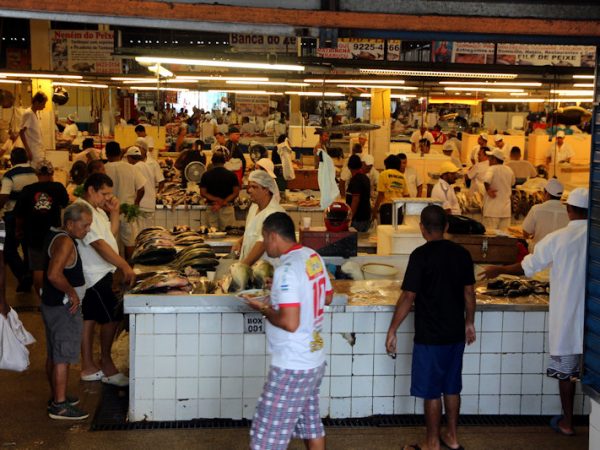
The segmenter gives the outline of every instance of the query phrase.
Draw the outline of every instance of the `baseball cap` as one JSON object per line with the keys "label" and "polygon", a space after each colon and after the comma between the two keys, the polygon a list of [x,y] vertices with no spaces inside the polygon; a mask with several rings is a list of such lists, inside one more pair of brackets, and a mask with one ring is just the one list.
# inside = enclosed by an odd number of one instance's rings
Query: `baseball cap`
{"label": "baseball cap", "polygon": [[559,137],[564,138],[565,136],[565,132],[561,130],[562,131],[558,131],[556,135],[556,137]]}
{"label": "baseball cap", "polygon": [[266,158],[261,158],[263,159],[258,160],[256,164],[259,168],[260,167],[266,171],[271,177],[275,179],[277,177],[274,173],[274,165],[272,161],[270,159]]}
{"label": "baseball cap", "polygon": [[589,192],[587,189],[579,187],[571,191],[567,199],[567,204],[577,207],[581,208],[588,209],[589,199]]}
{"label": "baseball cap", "polygon": [[495,147],[490,150],[491,151],[485,151],[486,155],[491,156],[493,156],[498,159],[503,161],[505,160],[505,156],[504,152],[500,149],[496,147]]}
{"label": "baseball cap", "polygon": [[555,197],[560,197],[562,194],[564,189],[562,184],[555,178],[549,179],[545,186],[545,190],[551,195]]}
{"label": "baseball cap", "polygon": [[496,134],[494,137],[494,141],[496,142],[503,141],[503,136],[499,134]]}
{"label": "baseball cap", "polygon": [[142,156],[142,154],[140,148],[136,146],[132,146],[128,148],[125,154],[125,156]]}
{"label": "baseball cap", "polygon": [[483,139],[487,141],[489,138],[487,133],[483,132],[478,135]]}
{"label": "baseball cap", "polygon": [[443,145],[442,151],[454,151],[455,148],[453,144],[448,142]]}
{"label": "baseball cap", "polygon": [[369,154],[364,154],[366,155],[362,155],[362,160],[364,164],[368,166],[370,165],[374,165],[374,158],[373,156]]}
{"label": "baseball cap", "polygon": [[46,159],[42,159],[37,165],[35,169],[38,174],[47,174],[49,175],[54,173],[54,169],[52,164],[51,161],[50,161]]}
{"label": "baseball cap", "polygon": [[76,118],[74,114],[69,114],[67,117],[68,120],[71,121],[75,122],[76,120]]}
{"label": "baseball cap", "polygon": [[441,174],[450,173],[455,173],[459,171],[460,170],[457,166],[452,163],[448,161],[444,162],[440,165],[439,173]]}

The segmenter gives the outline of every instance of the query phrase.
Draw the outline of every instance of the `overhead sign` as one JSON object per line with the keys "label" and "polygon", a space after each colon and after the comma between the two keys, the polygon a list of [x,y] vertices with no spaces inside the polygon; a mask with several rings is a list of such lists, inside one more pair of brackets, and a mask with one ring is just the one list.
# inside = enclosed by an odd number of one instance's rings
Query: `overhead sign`
{"label": "overhead sign", "polygon": [[520,65],[528,65],[541,66],[546,65],[576,67],[594,67],[595,63],[595,46],[556,45],[497,44],[497,64]]}
{"label": "overhead sign", "polygon": [[52,63],[52,69],[58,71],[104,73],[121,73],[121,61],[114,57],[114,31],[84,30],[50,30],[50,36]]}
{"label": "overhead sign", "polygon": [[238,116],[247,116],[251,117],[256,116],[261,116],[266,117],[269,113],[269,96],[265,95],[258,95],[236,94],[235,97],[235,110]]}
{"label": "overhead sign", "polygon": [[266,53],[296,53],[297,47],[297,40],[295,36],[264,35],[235,33],[231,33],[229,39],[229,43],[233,52]]}

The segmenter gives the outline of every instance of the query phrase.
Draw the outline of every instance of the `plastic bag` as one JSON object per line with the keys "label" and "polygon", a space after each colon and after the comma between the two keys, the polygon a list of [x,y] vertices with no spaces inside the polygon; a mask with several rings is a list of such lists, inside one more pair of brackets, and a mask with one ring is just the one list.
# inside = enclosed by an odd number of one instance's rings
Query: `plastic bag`
{"label": "plastic bag", "polygon": [[15,311],[11,310],[6,318],[0,313],[0,369],[22,372],[28,368],[29,364],[29,352],[26,347],[24,342],[32,343],[36,341],[31,334],[25,330]]}

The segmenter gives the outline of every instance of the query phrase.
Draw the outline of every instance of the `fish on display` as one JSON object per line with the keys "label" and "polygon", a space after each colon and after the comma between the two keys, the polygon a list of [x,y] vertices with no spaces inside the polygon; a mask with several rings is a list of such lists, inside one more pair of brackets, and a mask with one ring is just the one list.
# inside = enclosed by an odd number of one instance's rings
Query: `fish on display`
{"label": "fish on display", "polygon": [[214,294],[217,289],[217,284],[213,281],[208,280],[206,277],[202,277],[202,278],[194,282],[193,283],[194,287],[192,293],[193,294]]}
{"label": "fish on display", "polygon": [[353,123],[347,124],[338,125],[323,129],[326,131],[332,133],[338,132],[339,133],[362,132],[366,132],[376,130],[382,127],[379,125],[367,123]]}
{"label": "fish on display", "polygon": [[173,275],[170,273],[158,273],[136,285],[130,292],[132,294],[156,294],[160,293],[170,295],[185,293],[190,293],[193,287],[185,276],[179,274]]}
{"label": "fish on display", "polygon": [[131,258],[131,262],[135,264],[156,265],[165,264],[173,260],[177,253],[172,236],[169,231],[162,227],[150,227],[141,231],[136,238],[134,251]]}
{"label": "fish on display", "polygon": [[261,289],[265,288],[267,282],[272,280],[273,276],[274,270],[273,266],[268,262],[261,259],[255,263],[252,267],[252,284],[254,288]]}
{"label": "fish on display", "polygon": [[179,246],[184,246],[191,245],[197,243],[203,243],[204,241],[203,237],[199,233],[193,232],[185,232],[176,236],[174,240],[175,244]]}
{"label": "fish on display", "polygon": [[231,265],[229,275],[223,278],[222,288],[224,292],[237,292],[241,290],[245,290],[249,285],[252,275],[252,269],[248,265],[238,262]]}

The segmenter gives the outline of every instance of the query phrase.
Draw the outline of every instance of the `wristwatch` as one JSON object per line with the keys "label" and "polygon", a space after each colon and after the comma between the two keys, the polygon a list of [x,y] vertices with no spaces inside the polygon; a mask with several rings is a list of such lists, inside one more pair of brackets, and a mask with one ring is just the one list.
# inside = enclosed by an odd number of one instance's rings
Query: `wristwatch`
{"label": "wristwatch", "polygon": [[260,313],[264,316],[266,317],[266,312],[270,309],[270,305],[269,304],[265,304],[260,307]]}

